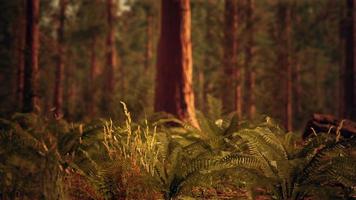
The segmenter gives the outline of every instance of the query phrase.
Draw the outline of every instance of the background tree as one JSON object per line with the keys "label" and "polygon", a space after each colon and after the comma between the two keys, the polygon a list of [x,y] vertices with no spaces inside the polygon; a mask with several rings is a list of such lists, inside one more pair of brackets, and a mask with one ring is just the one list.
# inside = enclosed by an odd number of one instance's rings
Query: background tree
{"label": "background tree", "polygon": [[345,61],[344,66],[341,72],[342,82],[342,101],[341,112],[343,117],[352,119],[356,119],[355,88],[355,72],[356,74],[355,65],[355,0],[346,0],[346,11],[344,24],[345,50]]}
{"label": "background tree", "polygon": [[59,3],[59,25],[57,31],[57,42],[58,48],[57,59],[57,63],[55,75],[54,100],[53,98],[54,102],[53,104],[55,109],[54,114],[59,117],[62,115],[63,99],[63,95],[64,63],[64,48],[65,50],[64,43],[64,24],[65,20],[66,4],[67,4],[66,0],[60,0]]}
{"label": "background tree", "polygon": [[195,117],[194,96],[192,85],[192,73],[193,65],[191,39],[191,27],[190,0],[183,0],[179,1],[169,0],[162,0],[161,9],[161,33],[158,46],[157,63],[155,98],[155,111],[162,111],[170,113],[181,119],[190,121],[193,125],[197,126],[197,122]]}
{"label": "background tree", "polygon": [[245,10],[246,14],[246,19],[245,21],[246,29],[245,31],[247,32],[246,37],[245,58],[245,63],[244,61],[245,69],[245,94],[246,98],[245,105],[245,110],[247,114],[248,118],[252,119],[255,115],[256,111],[255,99],[256,101],[255,94],[256,74],[254,69],[253,62],[255,46],[254,36],[255,32],[254,15],[254,0],[246,0]]}
{"label": "background tree", "polygon": [[26,3],[26,25],[25,54],[24,59],[25,57],[24,78],[24,83],[23,106],[23,112],[39,112],[39,105],[38,82],[39,75],[38,72],[39,68],[38,67],[38,60],[39,38],[39,0],[28,0]]}
{"label": "background tree", "polygon": [[[225,113],[226,112],[236,111],[238,116],[241,117],[241,93],[238,82],[239,82],[240,74],[239,70],[237,67],[237,26],[238,20],[237,5],[237,1],[233,0],[225,0],[224,21],[225,25],[224,30],[224,34],[225,38],[224,43],[224,56],[223,61],[224,73],[224,84],[222,90],[222,102]],[[235,87],[234,91],[231,89]]]}
{"label": "background tree", "polygon": [[104,73],[105,73],[104,85],[103,102],[103,111],[105,112],[109,112],[112,107],[113,103],[114,92],[115,86],[115,70],[117,63],[116,59],[115,36],[115,25],[116,11],[117,13],[116,6],[116,0],[107,0],[107,22],[108,26],[107,39],[107,50],[106,54],[107,58],[107,61]]}

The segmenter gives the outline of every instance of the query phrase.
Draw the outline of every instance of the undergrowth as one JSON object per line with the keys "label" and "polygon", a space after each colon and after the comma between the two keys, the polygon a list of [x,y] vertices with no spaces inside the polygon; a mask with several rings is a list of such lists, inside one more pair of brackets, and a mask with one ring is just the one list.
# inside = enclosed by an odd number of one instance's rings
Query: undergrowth
{"label": "undergrowth", "polygon": [[1,199],[14,199],[18,198],[37,199],[184,199],[224,199],[228,198],[253,199],[262,196],[272,199],[346,199],[354,197],[356,180],[355,137],[347,139],[325,133],[319,133],[305,141],[301,140],[298,134],[286,133],[268,116],[254,122],[240,121],[235,116],[228,120],[219,119],[210,120],[198,112],[199,129],[168,115],[159,114],[141,122],[134,122],[124,103],[123,108],[126,120],[122,122],[107,120],[96,121],[88,124],[73,124],[60,120],[47,120],[32,114],[15,114],[10,120],[0,120],[0,177]]}

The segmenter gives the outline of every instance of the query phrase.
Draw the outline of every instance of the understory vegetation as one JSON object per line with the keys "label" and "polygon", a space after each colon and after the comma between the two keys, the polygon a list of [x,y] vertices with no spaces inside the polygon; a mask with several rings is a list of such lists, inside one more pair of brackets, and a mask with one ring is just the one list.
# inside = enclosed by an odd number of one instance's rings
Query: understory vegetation
{"label": "understory vegetation", "polygon": [[298,133],[287,133],[270,118],[265,116],[252,122],[239,121],[235,115],[227,119],[210,119],[198,113],[199,128],[193,127],[166,114],[157,114],[142,121],[134,122],[123,103],[126,120],[122,121],[101,120],[86,124],[75,124],[53,119],[45,119],[33,114],[16,114],[9,120],[1,119],[0,124],[0,189],[1,199],[140,199],[300,199],[350,199],[355,196],[356,170],[355,147],[356,137],[346,138],[328,133],[318,133],[303,141]]}

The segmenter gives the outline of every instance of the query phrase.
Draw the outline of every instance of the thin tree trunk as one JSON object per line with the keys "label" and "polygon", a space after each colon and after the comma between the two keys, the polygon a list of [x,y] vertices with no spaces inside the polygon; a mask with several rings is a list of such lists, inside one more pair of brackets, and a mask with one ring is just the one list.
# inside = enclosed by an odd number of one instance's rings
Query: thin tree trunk
{"label": "thin tree trunk", "polygon": [[[225,0],[225,6],[224,17],[225,21],[224,40],[224,56],[223,60],[224,74],[224,81],[223,79],[224,84],[222,94],[222,100],[224,112],[230,112],[234,110],[234,105],[237,112],[239,112],[239,103],[237,102],[238,88],[236,84],[239,73],[237,69],[237,57],[236,59],[237,51],[237,44],[236,40],[237,32],[237,17],[238,19],[237,10],[237,5],[235,0]],[[235,88],[235,91],[231,89],[231,88]]]}
{"label": "thin tree trunk", "polygon": [[25,32],[26,24],[25,13],[24,15],[26,5],[25,0],[21,1],[20,13],[18,17],[18,24],[14,27],[17,34],[16,50],[17,64],[17,70],[16,91],[16,101],[17,109],[21,109],[23,106],[23,102],[24,82],[24,62],[25,42]]}
{"label": "thin tree trunk", "polygon": [[[205,72],[209,70],[211,67],[211,57],[210,48],[206,48],[205,54],[204,57],[204,65],[202,83],[202,88],[201,92],[202,100],[202,111],[205,113],[209,112],[208,111],[208,102],[209,82],[205,80],[207,79],[205,77]],[[207,0],[206,3],[207,8],[206,12],[205,23],[206,30],[205,31],[205,41],[207,42],[211,42],[213,38],[213,31],[211,28],[211,26],[213,22],[212,18],[214,6],[213,4],[213,0]]]}
{"label": "thin tree trunk", "polygon": [[294,95],[295,103],[295,114],[300,114],[302,111],[301,98],[302,98],[301,94],[302,96],[301,76],[301,65],[298,61],[297,59],[294,59],[295,62],[294,63],[295,68],[294,73],[295,82],[293,83],[295,87],[295,97]]}
{"label": "thin tree trunk", "polygon": [[38,60],[39,38],[39,6],[40,0],[27,0],[26,11],[26,33],[24,59],[25,57],[24,78],[24,82],[23,105],[23,112],[33,112],[38,113],[39,111],[38,80],[39,78],[38,67]]}
{"label": "thin tree trunk", "polygon": [[354,55],[355,57],[354,36],[354,14],[355,4],[354,0],[347,0],[347,6],[345,34],[346,38],[345,45],[345,64],[342,76],[343,88],[343,104],[342,113],[343,117],[352,119],[356,119],[356,114],[355,95],[355,90],[354,88],[355,80],[354,74],[355,76],[355,60]]}
{"label": "thin tree trunk", "polygon": [[88,86],[88,98],[87,109],[86,109],[89,116],[94,117],[96,113],[95,104],[95,99],[97,92],[95,85],[97,77],[98,70],[97,59],[97,55],[96,51],[97,45],[97,38],[94,36],[92,39],[91,43],[90,62],[90,70]]}
{"label": "thin tree trunk", "polygon": [[56,117],[61,117],[63,114],[63,90],[64,68],[64,23],[65,19],[66,3],[67,5],[66,0],[60,0],[59,3],[59,25],[57,31],[57,43],[58,47],[57,58],[57,64],[55,74],[55,78],[54,97],[53,101],[54,109],[55,107],[54,113]]}
{"label": "thin tree trunk", "polygon": [[148,10],[146,15],[146,42],[145,59],[145,71],[146,71],[150,68],[152,59],[152,48],[153,30],[153,17],[150,10]]}
{"label": "thin tree trunk", "polygon": [[292,68],[290,59],[291,43],[291,11],[288,3],[279,2],[278,7],[278,15],[277,13],[279,32],[279,40],[278,59],[277,63],[279,63],[282,72],[281,75],[281,80],[284,80],[284,87],[282,92],[283,96],[284,111],[283,118],[285,128],[289,131],[292,131],[292,72]]}
{"label": "thin tree trunk", "polygon": [[162,14],[161,21],[161,33],[158,48],[156,80],[155,97],[155,103],[154,107],[156,112],[163,111],[174,115],[183,120],[190,121],[194,126],[198,126],[195,114],[194,99],[194,95],[192,87],[192,72],[193,68],[191,36],[191,25],[190,0],[162,0],[161,10]]}
{"label": "thin tree trunk", "polygon": [[246,25],[246,30],[248,31],[247,38],[247,45],[245,51],[246,56],[245,59],[245,70],[246,92],[246,108],[247,114],[249,119],[252,119],[255,115],[256,110],[255,99],[255,72],[252,64],[254,53],[254,48],[255,44],[254,39],[254,29],[253,25],[254,11],[254,4],[253,0],[247,0]]}
{"label": "thin tree trunk", "polygon": [[107,58],[107,62],[105,70],[104,81],[103,107],[103,111],[105,112],[109,112],[112,106],[113,96],[115,86],[114,77],[114,70],[116,66],[116,58],[115,37],[115,13],[116,9],[115,8],[116,4],[113,2],[116,0],[107,0],[107,21],[108,25],[107,46],[107,50],[106,54]]}
{"label": "thin tree trunk", "polygon": [[286,102],[286,120],[287,118],[286,126],[288,131],[292,131],[293,130],[293,126],[292,105],[292,98],[293,84],[292,79],[293,73],[292,75],[291,57],[290,53],[291,51],[291,24],[291,13],[290,8],[287,7],[286,20],[286,50],[288,51],[289,55],[287,55],[286,62],[286,70],[287,82],[286,87],[287,85]]}

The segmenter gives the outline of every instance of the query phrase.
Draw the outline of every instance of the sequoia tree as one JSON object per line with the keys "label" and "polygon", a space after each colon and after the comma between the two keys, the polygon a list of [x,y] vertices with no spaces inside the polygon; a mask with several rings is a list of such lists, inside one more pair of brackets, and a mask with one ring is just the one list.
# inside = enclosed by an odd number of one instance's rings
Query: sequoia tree
{"label": "sequoia tree", "polygon": [[170,113],[185,121],[190,121],[193,125],[198,126],[195,115],[194,96],[192,86],[192,67],[193,63],[192,56],[191,31],[191,23],[190,0],[161,0],[161,33],[158,46],[156,72],[155,100],[154,105],[155,112],[165,112]]}
{"label": "sequoia tree", "polygon": [[222,93],[222,100],[224,112],[230,112],[235,110],[240,118],[241,116],[241,87],[239,83],[240,79],[240,71],[237,65],[237,25],[238,21],[237,4],[237,0],[225,0],[225,5],[224,18],[225,22],[224,33],[224,55],[223,60],[224,74],[224,78],[223,83],[224,85]]}
{"label": "sequoia tree", "polygon": [[253,61],[254,51],[255,42],[254,39],[254,19],[253,21],[254,15],[254,0],[246,0],[246,31],[249,31],[248,32],[246,36],[247,44],[245,50],[245,70],[246,92],[246,98],[245,107],[247,114],[250,119],[254,117],[256,111],[255,98],[255,80],[256,76],[252,61]]}
{"label": "sequoia tree", "polygon": [[53,104],[55,109],[54,112],[57,117],[59,117],[62,115],[63,99],[63,91],[64,59],[64,26],[65,16],[66,4],[66,0],[60,0],[59,3],[59,25],[57,31],[57,43],[58,47],[57,52],[57,63],[55,74],[55,82],[54,93]]}
{"label": "sequoia tree", "polygon": [[277,40],[278,45],[277,50],[277,66],[280,67],[280,76],[281,80],[283,80],[282,84],[283,104],[283,119],[285,128],[289,131],[293,130],[292,129],[292,74],[291,57],[290,52],[291,54],[291,10],[288,3],[281,1],[279,1],[277,5],[277,36],[278,36]]}
{"label": "sequoia tree", "polygon": [[115,86],[114,75],[114,71],[116,64],[116,58],[115,37],[115,14],[116,10],[115,7],[116,5],[115,0],[107,0],[107,24],[108,28],[107,35],[107,39],[106,43],[107,43],[106,57],[107,61],[106,66],[104,70],[104,87],[103,92],[104,90],[103,99],[103,108],[104,112],[108,112],[111,108],[112,103],[113,99],[113,94]]}
{"label": "sequoia tree", "polygon": [[355,85],[355,75],[356,71],[355,66],[355,8],[355,0],[346,0],[347,2],[346,14],[345,27],[345,59],[344,67],[341,72],[342,88],[341,115],[346,118],[356,119],[356,114]]}
{"label": "sequoia tree", "polygon": [[15,52],[17,63],[16,62],[17,67],[17,71],[16,90],[16,101],[17,107],[18,109],[22,109],[23,100],[24,78],[24,59],[25,37],[25,23],[26,25],[25,18],[25,0],[21,0],[23,1],[20,1],[19,10],[20,10],[16,25],[14,27],[14,31],[16,34],[16,42],[15,47],[16,51]]}
{"label": "sequoia tree", "polygon": [[24,63],[25,64],[24,71],[24,88],[23,93],[23,112],[39,112],[38,80],[39,77],[38,72],[38,60],[39,38],[39,10],[40,0],[26,0],[26,31],[25,40]]}

